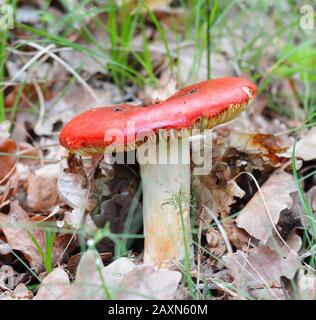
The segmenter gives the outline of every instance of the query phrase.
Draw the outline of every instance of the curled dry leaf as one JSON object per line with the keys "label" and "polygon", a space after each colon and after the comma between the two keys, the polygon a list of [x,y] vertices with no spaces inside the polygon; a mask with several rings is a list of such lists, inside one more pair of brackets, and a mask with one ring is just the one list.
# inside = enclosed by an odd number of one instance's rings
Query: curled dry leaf
{"label": "curled dry leaf", "polygon": [[79,174],[73,173],[62,172],[58,177],[57,186],[58,192],[61,199],[72,208],[76,208],[83,209],[86,205],[88,193],[87,182],[86,178]]}
{"label": "curled dry leaf", "polygon": [[67,211],[65,214],[64,221],[69,225],[75,229],[79,229],[83,221],[84,214],[84,210],[83,210],[79,208],[76,208],[71,211]]}
{"label": "curled dry leaf", "polygon": [[[261,186],[262,197],[259,191],[253,197],[240,212],[240,213],[236,220],[238,227],[244,229],[252,236],[264,243],[266,243],[272,234],[274,227],[279,221],[280,213],[282,210],[291,208],[293,204],[293,200],[289,194],[296,190],[295,181],[293,176],[283,171],[277,171]],[[269,211],[266,211],[265,202]]]}
{"label": "curled dry leaf", "polygon": [[246,152],[248,154],[260,154],[263,160],[267,161],[273,165],[279,165],[283,160],[282,154],[287,149],[279,146],[276,139],[273,135],[269,134],[265,134],[255,133],[256,134],[248,133],[236,132],[232,131],[229,136],[229,148],[235,148],[240,151]]}
{"label": "curled dry leaf", "polygon": [[27,203],[28,207],[36,211],[43,211],[49,209],[55,205],[58,199],[57,186],[56,188],[57,179],[59,172],[59,165],[48,165],[44,166],[35,172],[30,174],[28,178]]}
{"label": "curled dry leaf", "polygon": [[277,252],[266,246],[261,246],[249,250],[249,254],[248,255],[241,251],[238,251],[233,254],[229,253],[223,257],[224,263],[231,272],[235,280],[235,284],[241,289],[260,289],[264,288],[268,290],[272,287],[281,288],[280,278],[283,276],[289,279],[293,279],[297,270],[301,265],[300,258],[294,251],[290,251],[285,257]]}
{"label": "curled dry leaf", "polygon": [[230,206],[236,202],[236,198],[243,198],[245,194],[244,190],[242,190],[234,180],[230,180],[226,185],[227,186],[217,188],[213,190],[212,189],[213,196],[213,200],[218,212],[225,213],[229,213],[230,211]]}
{"label": "curled dry leaf", "polygon": [[211,227],[207,230],[206,234],[207,246],[209,251],[213,254],[218,257],[220,257],[225,253],[226,249],[225,241],[224,241],[223,237],[220,232],[219,232],[215,229]]}
{"label": "curled dry leaf", "polygon": [[[42,268],[42,259],[28,231],[28,227],[31,227],[31,223],[30,219],[28,215],[20,206],[17,201],[13,201],[11,205],[9,214],[7,215],[0,213],[0,229],[4,234],[8,243],[12,249],[21,251],[32,267],[38,270]],[[30,231],[43,249],[44,246],[44,238],[42,233],[34,229],[30,229]]]}

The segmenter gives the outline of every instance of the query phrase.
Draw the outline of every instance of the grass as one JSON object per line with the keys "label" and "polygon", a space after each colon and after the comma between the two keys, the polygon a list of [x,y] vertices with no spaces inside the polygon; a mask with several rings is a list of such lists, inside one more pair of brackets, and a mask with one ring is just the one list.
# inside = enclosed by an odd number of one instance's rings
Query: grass
{"label": "grass", "polygon": [[[4,31],[0,31],[0,57],[3,57],[0,62],[0,81],[4,81],[5,71],[6,51],[6,50],[8,35],[8,31],[6,30],[2,30]],[[4,95],[4,91],[0,89],[0,123],[5,121],[6,117],[5,110]]]}
{"label": "grass", "polygon": [[54,266],[53,262],[54,262],[53,256],[54,242],[56,238],[56,234],[57,234],[55,230],[46,230],[45,233],[45,252],[43,249],[40,244],[31,232],[29,232],[29,234],[39,253],[42,259],[46,272],[48,273],[52,272]]}

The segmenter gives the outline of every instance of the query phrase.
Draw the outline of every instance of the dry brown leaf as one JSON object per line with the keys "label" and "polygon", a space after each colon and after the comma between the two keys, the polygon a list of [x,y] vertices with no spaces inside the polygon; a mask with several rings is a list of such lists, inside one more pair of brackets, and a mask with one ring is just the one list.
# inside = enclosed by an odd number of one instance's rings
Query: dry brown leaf
{"label": "dry brown leaf", "polygon": [[[38,270],[42,268],[42,259],[33,241],[32,240],[27,227],[31,227],[31,223],[30,219],[28,215],[20,206],[17,201],[11,203],[10,211],[8,215],[0,214],[0,229],[4,234],[8,243],[12,249],[21,251],[32,267]],[[43,249],[44,238],[43,233],[36,230],[31,229],[32,234],[37,240]]]}
{"label": "dry brown leaf", "polygon": [[288,238],[286,242],[287,245],[280,240],[282,239],[276,238],[270,238],[267,244],[270,248],[276,251],[280,254],[284,256],[288,254],[290,250],[294,250],[293,251],[298,253],[302,246],[302,240],[300,236],[293,232]]}
{"label": "dry brown leaf", "polygon": [[242,190],[234,180],[230,180],[226,185],[227,186],[217,188],[212,190],[211,191],[213,195],[213,200],[216,205],[217,212],[221,212],[228,213],[230,212],[230,206],[236,202],[236,198],[243,198],[245,194],[244,190]]}
{"label": "dry brown leaf", "polygon": [[71,286],[69,278],[67,273],[61,268],[56,268],[45,278],[43,280],[36,296],[33,300],[58,300],[67,299],[68,295],[71,290]]}
{"label": "dry brown leaf", "polygon": [[223,257],[224,262],[234,277],[236,284],[239,288],[256,289],[264,288],[268,290],[270,289],[267,287],[274,287],[281,288],[280,277],[284,276],[289,279],[293,279],[297,270],[301,265],[300,258],[294,251],[290,251],[287,256],[284,257],[277,252],[266,246],[261,246],[249,250],[249,254],[248,255],[241,251],[238,251],[233,254],[228,254]]}
{"label": "dry brown leaf", "polygon": [[[45,236],[44,231],[40,231],[36,223],[31,220],[29,216],[18,203],[17,200],[11,203],[9,215],[7,215],[0,213],[0,229],[3,233],[11,249],[17,250],[21,251],[30,264],[31,267],[39,271],[42,270],[43,265],[41,257],[35,244],[32,239],[31,235],[35,238],[39,245],[43,250],[45,255]],[[53,253],[53,257],[54,263],[61,262],[61,254],[64,253],[64,249],[68,246],[71,236],[70,234],[62,234],[57,236],[54,242]],[[69,246],[69,252],[73,247]]]}
{"label": "dry brown leaf", "polygon": [[57,182],[57,187],[60,198],[72,208],[78,208],[82,210],[86,205],[88,192],[87,185],[87,181],[85,176],[79,174],[73,173],[69,173],[64,170],[59,176]]}
{"label": "dry brown leaf", "polygon": [[[315,159],[316,159],[316,127],[314,127],[308,131],[307,135],[297,142],[295,149],[295,153],[296,157],[303,159],[305,161],[309,161]],[[289,154],[291,154],[292,148],[290,151],[289,149]]]}
{"label": "dry brown leaf", "polygon": [[[67,275],[63,270],[55,269],[43,282],[35,299],[55,299],[56,295],[60,299],[90,299],[97,300],[110,298],[125,299],[142,299],[146,298],[169,299],[173,297],[181,279],[181,273],[169,270],[155,270],[152,266],[146,265],[136,266],[133,262],[126,258],[119,258],[105,268],[99,255],[96,251],[88,250],[82,257],[79,263],[75,280],[73,284],[69,286],[69,279]],[[107,287],[110,297],[105,294],[105,286]]]}
{"label": "dry brown leaf", "polygon": [[[275,171],[261,188],[263,199],[259,191],[255,195],[240,212],[240,213],[236,220],[237,226],[244,229],[252,236],[264,243],[271,237],[273,229],[273,224],[275,225],[278,223],[281,211],[285,209],[290,209],[293,204],[293,200],[290,195],[290,193],[296,191],[295,181],[292,175],[282,171]],[[264,200],[269,210],[269,212],[265,209]]]}
{"label": "dry brown leaf", "polygon": [[44,211],[51,208],[56,204],[58,199],[57,185],[57,179],[59,172],[59,165],[46,165],[41,168],[33,173],[30,173],[28,180],[27,201],[28,207],[35,211]]}
{"label": "dry brown leaf", "polygon": [[175,294],[182,277],[180,272],[170,270],[166,269],[155,270],[152,266],[148,265],[141,265],[136,267],[126,274],[123,280],[120,285],[121,291],[118,296],[118,299],[125,300],[151,299],[168,300],[174,299]]}
{"label": "dry brown leaf", "polygon": [[0,143],[0,153],[0,181],[6,177],[10,172],[10,171],[14,166],[16,162],[16,158],[14,154],[15,154],[17,150],[17,146],[14,140],[10,139],[7,139]]}
{"label": "dry brown leaf", "polygon": [[215,229],[212,227],[211,227],[207,230],[206,234],[207,246],[209,251],[213,254],[218,257],[220,257],[225,253],[226,249],[225,241],[224,241],[223,237],[220,232],[219,232]]}

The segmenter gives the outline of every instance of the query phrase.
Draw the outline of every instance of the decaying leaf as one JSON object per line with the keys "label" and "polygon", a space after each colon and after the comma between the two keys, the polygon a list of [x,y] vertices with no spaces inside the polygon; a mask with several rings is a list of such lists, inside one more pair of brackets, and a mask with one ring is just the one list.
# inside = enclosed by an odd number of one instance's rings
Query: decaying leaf
{"label": "decaying leaf", "polygon": [[[34,238],[45,254],[45,249],[46,245],[45,238],[45,233],[39,228],[37,223],[32,221],[29,216],[19,204],[18,201],[13,201],[10,206],[10,211],[8,215],[0,213],[0,229],[5,236],[7,243],[10,247],[12,249],[20,251],[25,256],[31,267],[38,271],[42,271],[43,263],[42,258],[32,238]],[[53,262],[62,262],[61,255],[66,247],[68,247],[71,236],[70,234],[65,234],[63,235],[57,235],[53,247]]]}
{"label": "decaying leaf", "polygon": [[55,205],[58,199],[57,186],[57,178],[59,174],[59,165],[46,165],[39,169],[33,173],[30,173],[28,180],[27,200],[27,204],[30,209],[37,211],[43,211],[49,209]]}
{"label": "decaying leaf", "polygon": [[[290,195],[290,193],[296,190],[295,182],[293,176],[283,171],[277,171],[262,185],[260,194],[259,190],[240,212],[239,216],[236,220],[237,226],[244,229],[252,236],[264,243],[266,243],[272,234],[273,226],[277,224],[282,210],[291,208],[293,204],[293,200]],[[265,202],[267,207],[269,210],[266,209]]]}
{"label": "decaying leaf", "polygon": [[32,267],[36,269],[41,269],[42,265],[42,259],[29,233],[32,232],[32,234],[43,247],[44,240],[43,233],[31,228],[31,223],[30,219],[28,215],[19,205],[17,201],[13,201],[11,205],[9,214],[7,215],[0,213],[0,229],[4,234],[8,243],[12,249],[18,250],[22,252]]}
{"label": "decaying leaf", "polygon": [[57,268],[52,272],[45,278],[43,280],[36,296],[33,300],[59,300],[66,299],[71,289],[70,281],[67,273],[61,268]]}
{"label": "decaying leaf", "polygon": [[86,178],[81,175],[73,173],[63,172],[58,176],[57,187],[59,195],[63,201],[73,208],[77,208],[81,209],[86,206],[88,191],[86,187],[87,182]]}
{"label": "decaying leaf", "polygon": [[155,270],[152,266],[146,265],[142,265],[134,267],[134,269],[127,273],[122,281],[121,286],[121,291],[118,296],[118,299],[126,300],[149,299],[157,299],[168,300],[173,299],[182,276],[180,272],[170,270],[166,269]]}
{"label": "decaying leaf", "polygon": [[84,214],[84,210],[83,210],[79,208],[76,208],[71,211],[67,211],[65,214],[65,216],[64,221],[75,229],[79,229],[83,220]]}
{"label": "decaying leaf", "polygon": [[271,287],[276,288],[281,288],[280,278],[283,276],[289,279],[293,279],[297,270],[301,265],[300,258],[294,251],[290,251],[286,256],[281,255],[277,252],[266,246],[261,246],[249,250],[249,254],[248,255],[241,251],[237,251],[234,255],[230,253],[223,257],[224,262],[234,277],[236,286],[242,290],[255,289],[265,289],[271,292]]}
{"label": "decaying leaf", "polygon": [[[17,151],[17,146],[14,140],[10,139],[5,140],[1,142],[0,140],[0,184],[4,178],[9,174],[11,170],[14,166],[16,162],[15,152]],[[0,139],[1,141],[1,136]]]}
{"label": "decaying leaf", "polygon": [[226,249],[225,241],[224,241],[223,237],[220,232],[219,232],[215,229],[212,227],[211,227],[207,230],[206,234],[207,246],[209,251],[213,254],[218,257],[220,257],[225,253]]}
{"label": "decaying leaf", "polygon": [[92,250],[88,250],[82,257],[79,263],[75,280],[73,284],[69,285],[69,279],[66,273],[61,269],[55,269],[43,282],[37,294],[36,299],[63,299],[91,299],[95,300],[115,298],[122,299],[141,299],[148,298],[165,299],[172,298],[182,277],[180,272],[163,269],[157,271],[152,266],[146,265],[137,266],[133,262],[126,258],[119,258],[105,268],[98,253]]}
{"label": "decaying leaf", "polygon": [[[307,135],[297,142],[295,149],[295,154],[297,158],[301,158],[305,161],[309,161],[315,159],[316,159],[316,127],[312,127],[309,131]],[[293,148],[289,151],[290,154]]]}

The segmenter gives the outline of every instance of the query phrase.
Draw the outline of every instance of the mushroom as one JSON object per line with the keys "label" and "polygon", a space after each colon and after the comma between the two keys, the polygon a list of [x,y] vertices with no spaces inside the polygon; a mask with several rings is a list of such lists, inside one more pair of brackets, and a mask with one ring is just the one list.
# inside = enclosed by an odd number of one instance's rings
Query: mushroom
{"label": "mushroom", "polygon": [[186,87],[164,101],[145,107],[124,104],[115,106],[92,109],[77,116],[64,127],[60,135],[60,143],[71,152],[78,152],[85,155],[116,151],[115,155],[122,151],[137,149],[137,157],[140,167],[143,190],[143,214],[145,243],[144,256],[144,262],[151,264],[158,268],[171,266],[183,262],[188,256],[192,257],[192,238],[190,230],[190,203],[186,200],[179,206],[169,199],[176,199],[175,195],[190,195],[190,137],[193,129],[209,129],[233,119],[243,111],[256,94],[256,87],[245,78],[235,78],[221,78],[205,81]]}

